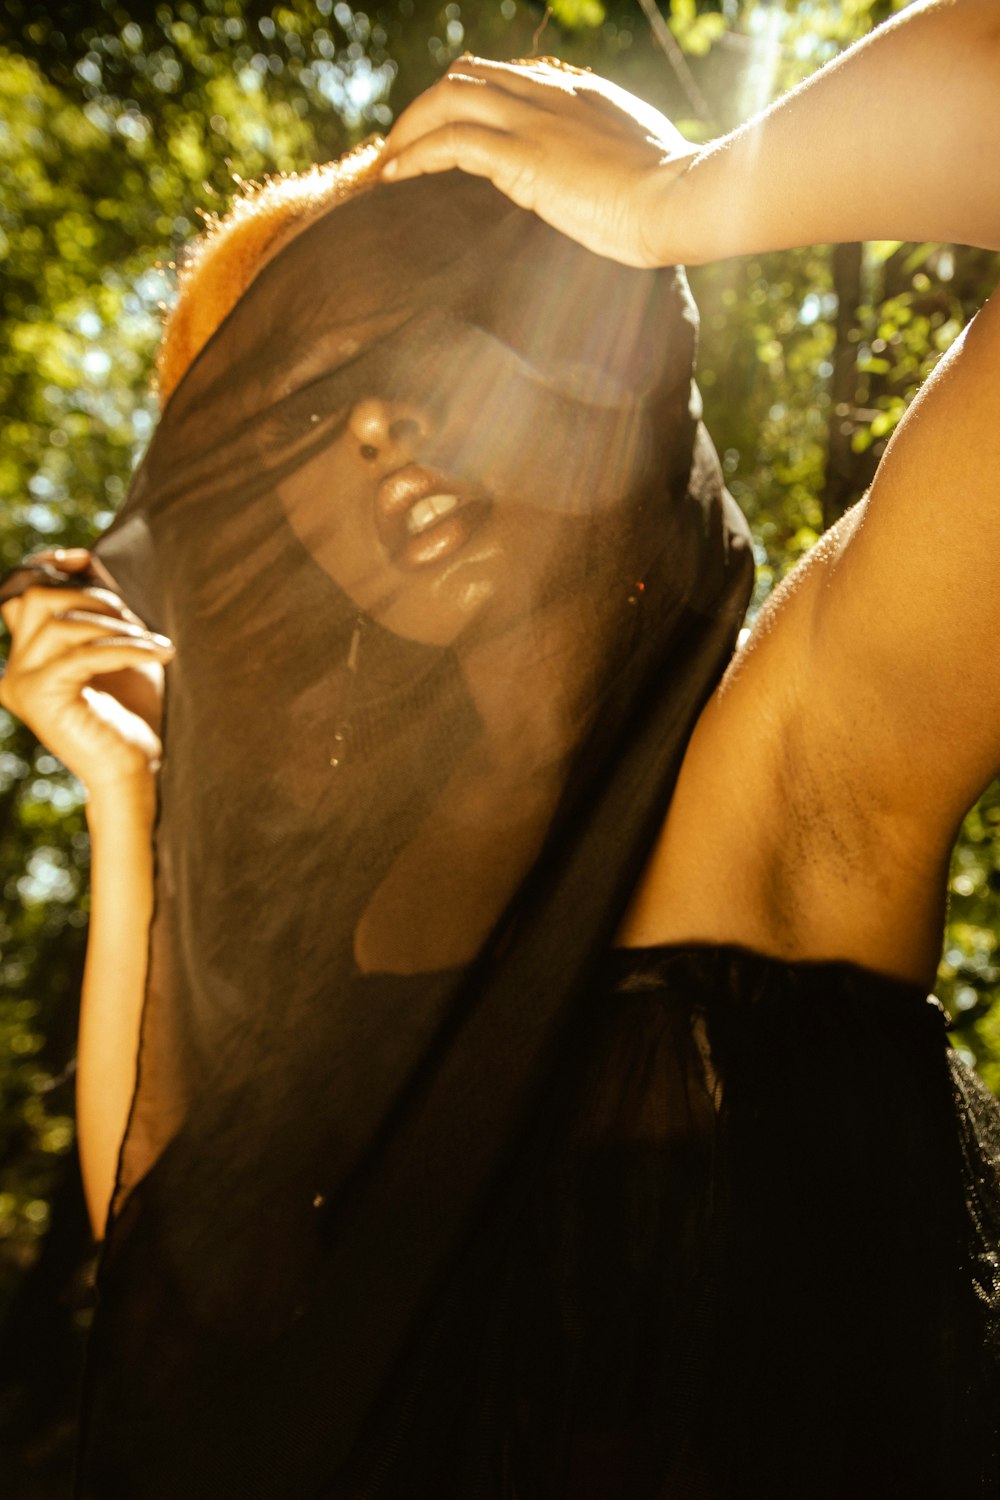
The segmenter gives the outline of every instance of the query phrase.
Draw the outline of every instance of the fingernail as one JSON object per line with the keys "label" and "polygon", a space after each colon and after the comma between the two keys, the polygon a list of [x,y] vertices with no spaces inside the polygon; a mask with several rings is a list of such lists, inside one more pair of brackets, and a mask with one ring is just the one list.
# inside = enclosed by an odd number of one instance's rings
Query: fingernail
{"label": "fingernail", "polygon": [[384,165],[382,169],[382,174],[383,178],[390,179],[397,176],[399,167],[398,159],[393,158]]}

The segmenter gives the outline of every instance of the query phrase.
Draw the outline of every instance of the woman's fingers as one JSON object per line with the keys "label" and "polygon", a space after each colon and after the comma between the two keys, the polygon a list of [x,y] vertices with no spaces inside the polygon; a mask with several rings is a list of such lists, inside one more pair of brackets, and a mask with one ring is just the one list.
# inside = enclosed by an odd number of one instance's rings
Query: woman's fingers
{"label": "woman's fingers", "polygon": [[[171,640],[148,630],[111,595],[99,590],[30,589],[23,598],[25,608],[20,622],[15,626],[15,640],[3,681],[2,704],[16,711],[29,704],[40,685],[47,696],[70,689],[75,692],[92,676],[116,672],[136,665],[169,660],[175,652]],[[115,613],[104,612],[114,607]]]}
{"label": "woman's fingers", "polygon": [[684,239],[670,220],[666,234],[663,200],[697,153],[656,109],[606,80],[551,60],[498,64],[464,57],[436,84],[406,110],[390,134],[382,173],[389,182],[457,168],[490,181],[519,207],[533,211],[555,229],[597,253],[631,266],[659,266],[683,260]]}
{"label": "woman's fingers", "polygon": [[438,173],[457,168],[488,180],[521,208],[535,209],[536,184],[531,151],[523,142],[501,130],[463,121],[451,121],[430,131],[399,151],[384,171],[389,180],[400,181],[423,174]]}
{"label": "woman's fingers", "polygon": [[85,609],[72,608],[51,615],[51,623],[59,622],[66,635],[83,640],[97,632],[104,636],[114,636],[127,639],[147,640],[172,649],[172,643],[168,637],[148,630],[139,622],[98,613]]}
{"label": "woman's fingers", "polygon": [[165,666],[175,653],[171,641],[148,630],[111,590],[100,586],[102,571],[82,548],[73,555],[42,554],[34,560],[79,576],[79,586],[31,586],[3,612],[12,632],[12,645],[0,691],[0,703],[24,719],[47,747],[90,789],[153,773],[163,750],[158,735]]}
{"label": "woman's fingers", "polygon": [[524,106],[518,98],[493,82],[461,72],[449,72],[434,86],[416,99],[400,116],[389,135],[383,174],[392,177],[395,173],[386,171],[388,164],[416,142],[452,124],[481,126],[491,131],[510,131],[524,113]]}
{"label": "woman's fingers", "polygon": [[145,664],[151,660],[166,661],[174,654],[174,647],[163,638],[131,638],[123,636],[108,636],[69,646],[50,663],[52,671],[67,682],[84,683],[96,675],[103,675]]}
{"label": "woman's fingers", "polygon": [[58,650],[31,664],[21,663],[16,670],[8,672],[0,682],[0,699],[4,706],[18,712],[26,691],[30,695],[44,680],[46,694],[61,693],[68,687],[78,689],[95,677],[147,664],[151,661],[166,662],[174,655],[174,646],[163,637],[131,636],[120,634],[102,635],[95,639],[92,634],[83,641],[65,641]]}
{"label": "woman's fingers", "polygon": [[496,61],[467,54],[456,59],[450,64],[446,75],[463,74],[495,83],[523,97],[528,97],[537,92],[540,80],[561,80],[564,86],[573,86],[580,81],[593,80],[594,74],[552,57]]}
{"label": "woman's fingers", "polygon": [[[169,657],[175,648],[168,638],[148,630],[114,593],[97,587],[78,589],[54,587],[32,587],[17,601],[21,606],[19,614],[11,623],[13,637],[6,678],[15,685],[32,674],[41,674],[76,648],[89,646],[106,651],[109,646],[135,646],[143,653]],[[104,665],[103,671],[115,669]]]}
{"label": "woman's fingers", "polygon": [[86,571],[91,565],[91,554],[87,548],[56,548],[33,553],[23,561],[27,564],[46,562],[70,572]]}
{"label": "woman's fingers", "polygon": [[451,124],[475,124],[527,138],[533,130],[562,127],[577,137],[581,159],[596,146],[609,145],[624,152],[626,162],[630,147],[640,152],[652,145],[660,156],[690,149],[682,134],[655,108],[610,81],[550,58],[502,64],[466,56],[452,63],[446,75],[406,108],[389,133],[385,158],[386,165],[422,137]]}
{"label": "woman's fingers", "polygon": [[[47,565],[51,568],[56,568],[65,573],[89,574],[93,582],[96,572],[90,552],[84,548],[55,548],[32,553],[24,559],[22,566],[26,569],[40,565]],[[5,602],[0,610],[4,622],[12,632],[20,626],[24,610],[24,593]]]}
{"label": "woman's fingers", "polygon": [[567,94],[572,94],[582,79],[584,88],[592,77],[576,69],[559,67],[547,61],[507,64],[466,57],[453,62],[445,76],[409,105],[393,126],[387,141],[386,166],[416,141],[449,125],[480,125],[497,132],[522,133],[542,116],[559,110]]}
{"label": "woman's fingers", "polygon": [[38,633],[50,619],[62,612],[75,609],[102,615],[118,621],[141,624],[119,597],[110,591],[99,587],[76,588],[55,586],[34,586],[4,607],[4,618],[14,637],[14,646],[20,653],[28,650]]}

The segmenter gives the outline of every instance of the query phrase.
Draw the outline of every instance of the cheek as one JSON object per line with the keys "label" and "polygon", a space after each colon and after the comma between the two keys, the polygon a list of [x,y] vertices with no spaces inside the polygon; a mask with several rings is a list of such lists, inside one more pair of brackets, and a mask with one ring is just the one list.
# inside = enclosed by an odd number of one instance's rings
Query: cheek
{"label": "cheek", "polygon": [[278,495],[291,529],[321,567],[362,607],[368,607],[383,592],[387,563],[375,527],[370,478],[353,471],[353,466],[338,459],[335,449],[304,465],[294,476],[279,487]]}

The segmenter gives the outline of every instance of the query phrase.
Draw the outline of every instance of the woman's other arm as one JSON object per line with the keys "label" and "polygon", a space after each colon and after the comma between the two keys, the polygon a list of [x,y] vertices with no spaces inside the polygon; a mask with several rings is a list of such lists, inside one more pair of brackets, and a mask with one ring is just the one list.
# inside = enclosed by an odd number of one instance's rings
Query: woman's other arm
{"label": "woman's other arm", "polygon": [[740,128],[697,152],[653,109],[599,77],[542,63],[500,64],[462,58],[402,115],[389,137],[386,174],[394,179],[457,166],[487,178],[514,200],[597,252],[637,266],[690,263],[809,244],[868,239],[938,239],[1000,249],[1000,7],[995,0],[919,0]]}
{"label": "woman's other arm", "polygon": [[[161,752],[157,729],[163,682],[163,664],[173,654],[170,643],[147,632],[114,595],[96,588],[35,588],[4,606],[3,614],[13,639],[0,697],[4,707],[19,715],[85,785],[92,852],[90,925],[80,1013],[77,1080],[77,1131],[86,1202],[95,1238],[103,1234],[134,1085],[152,903],[151,833],[155,806],[154,770]],[[69,551],[56,559],[65,570],[85,572],[89,558],[84,551]]]}

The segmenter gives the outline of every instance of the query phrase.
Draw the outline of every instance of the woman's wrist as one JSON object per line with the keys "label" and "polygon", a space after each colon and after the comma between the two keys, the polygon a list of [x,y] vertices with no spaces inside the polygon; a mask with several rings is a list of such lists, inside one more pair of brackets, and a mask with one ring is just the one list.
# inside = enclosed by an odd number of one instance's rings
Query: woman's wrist
{"label": "woman's wrist", "polygon": [[759,233],[753,211],[753,154],[741,150],[741,142],[733,136],[724,136],[682,157],[673,157],[650,171],[640,203],[640,214],[651,266],[701,266],[734,255],[747,255],[757,251]]}
{"label": "woman's wrist", "polygon": [[649,169],[643,177],[639,191],[638,218],[645,261],[648,265],[657,267],[690,262],[687,246],[690,236],[682,201],[685,196],[683,186],[697,153],[693,151],[687,159],[668,159]]}
{"label": "woman's wrist", "polygon": [[124,822],[150,831],[156,814],[156,777],[152,771],[131,774],[88,787],[86,810],[91,835]]}

